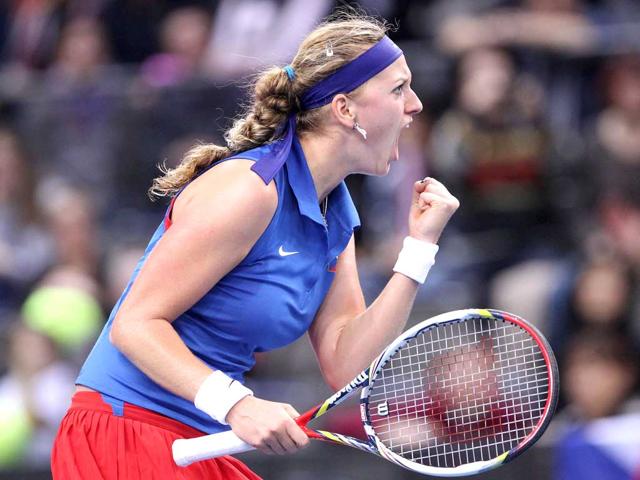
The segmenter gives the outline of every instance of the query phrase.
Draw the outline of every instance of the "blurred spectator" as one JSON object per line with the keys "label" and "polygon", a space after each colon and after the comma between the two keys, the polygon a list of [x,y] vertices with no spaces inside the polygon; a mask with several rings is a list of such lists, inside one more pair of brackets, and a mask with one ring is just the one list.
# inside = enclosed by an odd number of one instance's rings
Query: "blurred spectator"
{"label": "blurred spectator", "polygon": [[577,54],[591,52],[596,47],[597,33],[583,9],[583,2],[579,0],[524,0],[519,7],[514,8],[494,9],[477,17],[462,15],[453,16],[442,24],[439,34],[440,45],[445,51],[459,53],[480,47],[493,47],[511,45],[520,45]]}
{"label": "blurred spectator", "polygon": [[99,17],[106,29],[108,42],[112,47],[114,59],[119,64],[139,64],[152,55],[158,53],[160,46],[160,33],[161,25],[165,16],[174,9],[193,6],[207,10],[210,14],[215,10],[218,0],[93,0],[105,4],[101,10]]}
{"label": "blurred spectator", "polygon": [[49,178],[63,178],[68,182],[86,189],[91,195],[101,213],[118,201],[115,195],[116,172],[120,161],[121,133],[119,122],[123,114],[123,79],[120,72],[109,64],[109,48],[105,41],[101,24],[92,19],[81,16],[64,25],[54,63],[42,79],[41,88],[32,96],[23,113],[24,127],[39,140],[32,145],[42,174]]}
{"label": "blurred spectator", "polygon": [[631,394],[637,383],[638,373],[638,353],[623,335],[611,333],[587,331],[576,336],[570,341],[564,361],[563,387],[567,402],[567,406],[562,416],[556,419],[556,428],[559,432],[555,454],[555,470],[553,478],[560,480],[632,480],[640,470],[640,459],[637,454],[640,449],[640,410],[637,400],[632,400]]}
{"label": "blurred spectator", "polygon": [[51,245],[34,198],[35,178],[28,158],[16,133],[5,126],[0,126],[0,311],[17,306],[32,285],[49,265],[52,259]]}
{"label": "blurred spectator", "polygon": [[42,186],[38,194],[53,241],[53,245],[56,265],[73,267],[94,278],[100,278],[102,265],[102,249],[99,220],[96,215],[94,204],[88,194],[83,191],[66,186],[62,183],[51,182],[46,185]]}
{"label": "blurred spectator", "polygon": [[[625,336],[614,332],[607,333],[600,329],[584,328],[569,341],[565,355],[562,357],[564,374],[563,389],[567,404],[566,414],[579,421],[587,421],[617,414],[623,412],[628,399],[637,383],[638,367],[637,369],[638,352]],[[637,404],[628,404],[629,407],[637,407]]]}
{"label": "blurred spectator", "polygon": [[635,274],[640,275],[640,248],[638,248],[638,240],[640,236],[640,183],[636,177],[630,179],[626,184],[612,191],[604,193],[598,207],[598,211],[603,227],[604,232],[610,242]]}
{"label": "blurred spectator", "polygon": [[588,188],[583,194],[590,207],[601,197],[603,192],[629,192],[640,180],[640,55],[617,58],[606,63],[603,69],[602,80],[605,104],[603,109],[597,116],[593,126],[585,136],[588,154],[583,175]]}
{"label": "blurred spectator", "polygon": [[44,469],[48,467],[51,447],[59,424],[68,406],[76,373],[76,368],[64,361],[59,354],[53,341],[46,335],[17,322],[11,330],[6,351],[8,359],[8,372],[0,378],[0,470],[20,466],[26,469]]}
{"label": "blurred spectator", "polygon": [[28,0],[3,2],[0,6],[0,18],[4,19],[3,31],[0,37],[0,61],[12,68],[35,69],[43,69],[47,67],[53,58],[54,49],[59,37],[62,25],[66,18],[66,2],[58,0]]}
{"label": "blurred spectator", "polygon": [[[552,160],[553,150],[544,120],[538,107],[542,96],[536,84],[529,81],[521,81],[514,70],[514,64],[505,51],[493,49],[480,49],[470,51],[460,59],[455,105],[441,116],[434,128],[432,143],[433,149],[433,174],[444,181],[464,206],[454,222],[471,251],[469,259],[473,271],[481,285],[499,270],[520,261],[543,253],[547,255],[560,247],[563,236],[561,226],[556,223],[551,187],[554,170]],[[482,294],[480,301],[487,301]]]}
{"label": "blurred spectator", "polygon": [[141,79],[148,85],[154,87],[162,87],[180,84],[191,77],[200,73],[211,27],[211,16],[206,9],[194,6],[190,6],[173,10],[164,18],[160,27],[160,53],[151,56],[145,60],[141,67]]}
{"label": "blurred spectator", "polygon": [[550,341],[556,352],[563,352],[567,343],[575,332],[587,329],[605,334],[612,333],[623,335],[637,348],[640,344],[640,338],[634,338],[633,318],[634,318],[634,301],[637,291],[637,283],[626,262],[621,258],[616,256],[613,250],[605,245],[599,245],[596,252],[587,252],[587,256],[575,264],[568,263],[565,272],[559,276],[564,280],[550,282],[554,287],[550,314]]}
{"label": "blurred spectator", "polygon": [[581,0],[523,0],[519,6],[514,8],[494,8],[481,15],[474,16],[467,14],[451,16],[441,23],[438,34],[439,45],[445,52],[460,54],[472,49],[486,47],[509,47],[516,51],[522,69],[543,85],[546,93],[545,111],[557,140],[568,146],[575,139],[563,140],[567,135],[574,135],[582,126],[582,120],[595,108],[590,93],[593,89],[592,79],[596,55],[608,54],[640,50],[640,17],[631,18],[629,9],[609,9],[607,4],[598,9]]}
{"label": "blurred spectator", "polygon": [[207,70],[216,78],[237,78],[252,72],[257,68],[273,64],[285,65],[293,56],[300,40],[332,10],[334,0],[308,0],[304,2],[292,0],[220,0],[215,16],[206,61]]}

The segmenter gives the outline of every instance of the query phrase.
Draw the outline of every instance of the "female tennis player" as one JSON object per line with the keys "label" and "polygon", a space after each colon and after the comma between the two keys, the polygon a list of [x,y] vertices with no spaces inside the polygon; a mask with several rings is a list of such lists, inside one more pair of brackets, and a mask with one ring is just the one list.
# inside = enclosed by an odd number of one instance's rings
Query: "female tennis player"
{"label": "female tennis player", "polygon": [[308,438],[293,420],[298,414],[292,406],[256,398],[242,383],[244,374],[254,365],[254,353],[287,345],[308,331],[326,382],[335,389],[349,381],[403,330],[419,285],[424,282],[438,249],[437,240],[459,203],[440,182],[429,178],[415,183],[408,223],[409,230],[390,281],[370,307],[366,307],[358,280],[353,232],[360,223],[343,179],[352,172],[384,176],[398,157],[398,138],[423,106],[411,88],[411,74],[401,50],[385,35],[385,25],[361,16],[344,15],[319,25],[302,43],[291,65],[266,71],[256,80],[253,104],[226,134],[227,146],[201,145],[191,149],[179,166],[155,180],[151,193],[174,199],[80,373],[71,406],[60,427],[52,455],[54,479],[116,478],[125,479],[172,478],[252,479],[259,478],[238,460],[228,457],[199,462],[183,469],[172,462],[172,440],[232,429],[243,440],[266,453],[291,453],[307,445]]}

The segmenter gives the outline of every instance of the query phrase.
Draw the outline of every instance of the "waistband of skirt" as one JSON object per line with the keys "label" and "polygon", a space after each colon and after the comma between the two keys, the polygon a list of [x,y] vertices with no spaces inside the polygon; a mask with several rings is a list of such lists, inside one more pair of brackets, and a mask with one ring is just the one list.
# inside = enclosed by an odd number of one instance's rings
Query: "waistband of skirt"
{"label": "waistband of skirt", "polygon": [[191,438],[204,435],[205,433],[178,421],[144,408],[124,402],[120,402],[122,406],[121,410],[116,413],[113,405],[107,402],[101,393],[92,391],[78,391],[72,396],[70,410],[89,410],[102,412],[121,417],[138,421],[158,427],[172,432],[184,438]]}

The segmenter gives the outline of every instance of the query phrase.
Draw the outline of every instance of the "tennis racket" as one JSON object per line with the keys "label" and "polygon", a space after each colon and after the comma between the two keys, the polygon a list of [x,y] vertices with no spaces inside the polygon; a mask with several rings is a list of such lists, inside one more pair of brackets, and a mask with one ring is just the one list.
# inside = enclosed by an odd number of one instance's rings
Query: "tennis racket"
{"label": "tennis racket", "polygon": [[[301,415],[296,421],[310,438],[349,446],[378,455],[405,468],[422,474],[450,477],[479,473],[511,461],[534,443],[541,436],[551,420],[558,398],[558,368],[550,346],[537,329],[515,315],[497,310],[467,309],[445,313],[424,321],[406,331],[392,343],[356,378],[321,404]],[[200,460],[247,451],[253,449],[230,431],[196,438],[175,440],[172,454],[178,465],[185,466]],[[319,417],[354,394],[360,388],[361,417],[367,438],[363,440],[336,433],[311,429],[306,426],[309,421]]]}

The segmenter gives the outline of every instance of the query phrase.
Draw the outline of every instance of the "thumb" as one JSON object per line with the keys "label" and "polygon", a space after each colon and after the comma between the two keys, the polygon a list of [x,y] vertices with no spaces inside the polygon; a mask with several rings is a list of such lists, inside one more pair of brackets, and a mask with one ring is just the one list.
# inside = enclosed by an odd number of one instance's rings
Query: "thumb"
{"label": "thumb", "polygon": [[295,408],[288,404],[283,404],[285,410],[290,417],[291,415],[291,418],[295,419],[300,416],[300,415]]}

